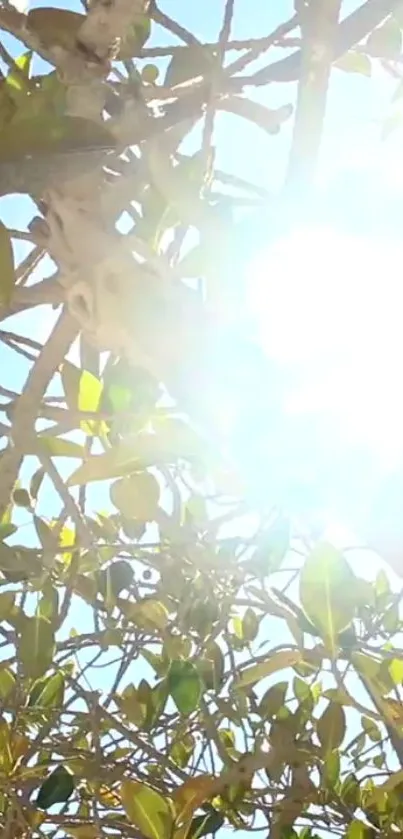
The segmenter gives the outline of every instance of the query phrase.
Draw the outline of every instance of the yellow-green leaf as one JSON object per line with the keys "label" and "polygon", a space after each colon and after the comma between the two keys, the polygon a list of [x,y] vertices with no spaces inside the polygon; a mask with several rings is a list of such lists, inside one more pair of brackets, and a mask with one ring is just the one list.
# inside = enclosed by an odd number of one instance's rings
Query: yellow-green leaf
{"label": "yellow-green leaf", "polygon": [[379,27],[373,30],[370,34],[365,45],[365,49],[370,55],[387,59],[395,59],[400,55],[402,47],[402,36],[401,29],[398,23],[390,17]]}
{"label": "yellow-green leaf", "polygon": [[204,801],[208,800],[212,796],[216,782],[212,776],[208,775],[199,775],[198,777],[190,778],[175,790],[173,797],[176,815],[176,820],[178,824],[186,822]]}
{"label": "yellow-green leaf", "polygon": [[391,661],[388,668],[391,677],[395,685],[401,685],[403,681],[403,660],[395,658]]}
{"label": "yellow-green leaf", "polygon": [[333,66],[348,73],[355,73],[370,77],[372,73],[372,67],[370,58],[366,55],[352,50],[346,53],[335,62]]}
{"label": "yellow-green leaf", "polygon": [[16,684],[16,680],[14,675],[10,669],[5,668],[0,670],[0,699],[3,700],[7,698],[14,689]]}
{"label": "yellow-green leaf", "polygon": [[[81,370],[69,362],[64,362],[61,369],[61,376],[67,404],[70,410],[75,410],[81,412],[91,412],[95,413],[99,411],[103,392],[103,384],[99,379],[87,370]],[[83,420],[80,424],[81,430],[90,435],[97,435],[101,436],[107,432],[107,427],[104,422],[97,420]]]}
{"label": "yellow-green leaf", "polygon": [[183,660],[171,661],[171,663],[167,678],[167,682],[168,690],[177,707],[179,712],[184,715],[188,715],[195,711],[199,703],[203,687],[200,675],[196,667],[192,662]]}
{"label": "yellow-green leaf", "polygon": [[300,574],[299,587],[300,601],[306,615],[322,636],[333,652],[336,645],[337,638],[341,631],[347,628],[353,619],[356,610],[355,585],[356,579],[343,554],[326,541],[317,544],[306,560]]}
{"label": "yellow-green leaf", "polygon": [[[79,444],[67,439],[45,436],[37,437],[36,444],[36,448],[44,451],[48,454],[55,456],[71,458],[83,459],[85,455],[85,448]],[[34,449],[31,453],[36,453]]]}
{"label": "yellow-green leaf", "polygon": [[165,606],[159,600],[151,599],[145,599],[137,603],[125,601],[120,601],[119,606],[126,618],[145,630],[152,631],[156,629],[162,632],[167,627],[169,620],[169,615]]}
{"label": "yellow-green leaf", "polygon": [[119,480],[110,487],[110,497],[112,502],[125,518],[129,519],[134,518],[138,521],[146,522],[154,520],[158,511],[158,505],[160,494],[160,488],[157,480],[151,473],[144,471],[132,475]]}
{"label": "yellow-green leaf", "polygon": [[24,673],[27,677],[38,678],[43,675],[52,664],[55,648],[54,629],[51,623],[42,617],[27,618],[23,623],[21,633],[18,639],[18,654]]}
{"label": "yellow-green leaf", "polygon": [[301,661],[302,657],[300,652],[296,650],[283,650],[275,653],[264,662],[249,667],[241,672],[236,682],[237,688],[245,688],[258,682],[278,671],[293,666]]}
{"label": "yellow-green leaf", "polygon": [[147,839],[170,839],[174,818],[172,804],[169,799],[164,797],[146,785],[135,781],[124,780],[119,791],[123,807],[131,823],[140,830]]}

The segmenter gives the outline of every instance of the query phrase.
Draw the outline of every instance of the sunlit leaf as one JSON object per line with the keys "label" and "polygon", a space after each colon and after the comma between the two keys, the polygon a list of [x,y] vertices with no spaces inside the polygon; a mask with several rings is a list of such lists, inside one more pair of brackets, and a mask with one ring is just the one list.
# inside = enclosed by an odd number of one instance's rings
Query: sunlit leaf
{"label": "sunlit leaf", "polygon": [[120,601],[119,606],[126,618],[142,628],[149,631],[157,630],[161,631],[165,630],[169,620],[168,612],[166,608],[160,601],[151,598],[145,599],[137,603],[133,602],[124,602]]}
{"label": "sunlit leaf", "polygon": [[320,632],[332,651],[335,649],[338,635],[349,626],[356,610],[355,593],[355,577],[343,554],[330,544],[324,542],[318,544],[307,558],[301,571],[299,587],[300,599],[302,606],[307,617]]}
{"label": "sunlit leaf", "polygon": [[177,823],[180,824],[186,821],[201,805],[213,795],[216,782],[210,775],[199,775],[200,776],[188,780],[175,790],[173,797]]}
{"label": "sunlit leaf", "polygon": [[33,54],[31,50],[14,59],[14,66],[7,75],[6,80],[6,86],[11,96],[16,99],[17,104],[20,104],[21,95],[26,96],[29,89],[28,80],[29,80],[32,58]]}
{"label": "sunlit leaf", "polygon": [[300,652],[296,650],[285,650],[276,652],[265,661],[247,668],[241,672],[237,679],[236,684],[237,688],[245,688],[257,683],[275,672],[286,668],[291,667],[301,661],[302,657]]}
{"label": "sunlit leaf", "polygon": [[67,439],[52,437],[42,436],[36,439],[36,449],[42,450],[46,453],[55,456],[84,459],[85,454],[85,448],[79,444]]}
{"label": "sunlit leaf", "polygon": [[395,685],[401,685],[403,681],[403,660],[396,658],[389,663],[388,669],[392,679]]}
{"label": "sunlit leaf", "polygon": [[[70,409],[74,411],[97,413],[100,409],[103,390],[103,384],[100,380],[87,370],[81,370],[69,362],[65,361],[61,368],[61,376],[67,404]],[[83,420],[80,424],[81,429],[86,433],[90,435],[99,435],[106,434],[107,430],[106,424],[98,420]]]}
{"label": "sunlit leaf", "polygon": [[139,472],[129,477],[123,478],[112,485],[110,489],[110,497],[112,502],[122,514],[129,519],[133,517],[137,520],[146,522],[155,519],[158,511],[158,505],[160,494],[160,488],[157,480],[150,472]]}
{"label": "sunlit leaf", "polygon": [[120,790],[122,805],[131,823],[140,830],[147,839],[170,839],[173,822],[173,812],[171,802],[151,788],[141,783],[129,780],[125,780],[122,784]]}
{"label": "sunlit leaf", "polygon": [[348,73],[355,73],[369,77],[372,75],[372,67],[370,58],[366,55],[360,52],[354,51],[353,50],[346,53],[334,62],[333,66]]}
{"label": "sunlit leaf", "polygon": [[49,708],[62,707],[63,703],[65,684],[64,675],[59,671],[49,677],[40,679],[35,682],[31,691],[28,704],[31,706],[36,706],[42,708]]}
{"label": "sunlit leaf", "polygon": [[349,824],[346,834],[346,839],[367,839],[368,834],[368,830],[365,824],[359,820],[355,819]]}

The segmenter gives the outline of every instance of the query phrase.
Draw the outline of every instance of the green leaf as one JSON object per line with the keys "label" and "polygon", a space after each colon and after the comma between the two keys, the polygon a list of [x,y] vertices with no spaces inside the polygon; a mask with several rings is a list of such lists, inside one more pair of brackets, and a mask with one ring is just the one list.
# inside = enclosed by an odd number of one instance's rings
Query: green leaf
{"label": "green leaf", "polygon": [[63,703],[65,684],[64,675],[59,671],[49,677],[40,679],[35,682],[32,688],[29,699],[28,705],[43,708],[49,708],[62,707]]}
{"label": "green leaf", "polygon": [[154,790],[144,784],[126,779],[121,785],[120,794],[123,807],[131,823],[148,839],[170,839],[172,832],[174,818],[171,802]]}
{"label": "green leaf", "polygon": [[164,87],[174,87],[199,76],[210,74],[214,64],[214,53],[211,48],[196,44],[188,46],[176,50],[168,66],[164,81]]}
{"label": "green leaf", "polygon": [[16,681],[15,677],[13,673],[10,669],[6,668],[2,668],[0,671],[0,699],[5,700],[13,691],[16,685]]}
{"label": "green leaf", "polygon": [[15,593],[11,591],[8,591],[0,593],[0,622],[6,620],[10,615],[13,610],[14,605],[15,601]]}
{"label": "green leaf", "polygon": [[52,664],[55,648],[54,629],[51,623],[43,617],[26,618],[23,624],[21,633],[18,639],[18,655],[25,675],[35,679],[41,677]]}
{"label": "green leaf", "polygon": [[289,682],[280,682],[280,683],[273,685],[265,692],[260,701],[259,708],[259,713],[262,718],[272,718],[280,709],[284,704]]}
{"label": "green leaf", "polygon": [[195,745],[194,738],[190,735],[189,735],[176,741],[173,746],[170,753],[170,757],[180,768],[184,768],[189,762],[190,758],[194,751]]}
{"label": "green leaf", "polygon": [[58,766],[44,782],[39,790],[36,802],[37,806],[42,809],[47,809],[58,803],[64,803],[70,798],[74,791],[74,777],[68,769],[61,765]]}
{"label": "green leaf", "polygon": [[337,783],[339,779],[340,773],[340,756],[338,751],[331,751],[327,753],[324,766],[324,779],[327,786],[333,788]]}
{"label": "green leaf", "polygon": [[369,36],[365,45],[365,49],[370,55],[387,59],[394,59],[400,56],[402,48],[402,35],[400,27],[396,21],[389,17],[381,26],[373,30]]}
{"label": "green leaf", "polygon": [[293,688],[295,696],[301,703],[312,697],[311,687],[302,679],[297,676],[293,681]]}
{"label": "green leaf", "polygon": [[360,785],[355,775],[351,773],[347,775],[342,784],[340,792],[340,796],[343,802],[354,811],[360,802]]}
{"label": "green leaf", "polygon": [[251,642],[255,639],[259,629],[260,622],[254,610],[250,608],[247,608],[243,616],[242,621],[242,635],[243,639],[247,642]]}
{"label": "green leaf", "polygon": [[346,731],[346,722],[344,708],[339,704],[331,702],[317,722],[317,734],[324,752],[327,753],[332,751],[340,746],[344,738]]}
{"label": "green leaf", "polygon": [[202,680],[195,665],[188,661],[180,660],[172,661],[167,677],[167,683],[169,692],[177,707],[179,712],[184,715],[188,715],[197,709],[200,699],[202,691]]}
{"label": "green leaf", "polygon": [[44,467],[39,467],[39,469],[35,472],[30,481],[29,490],[29,494],[30,498],[36,501],[38,497],[39,491],[43,481],[46,473]]}
{"label": "green leaf", "polygon": [[318,544],[307,558],[300,573],[299,588],[300,602],[308,618],[319,631],[333,653],[335,649],[338,635],[349,626],[355,614],[356,609],[355,586],[355,577],[343,554],[337,550],[329,543],[324,542]]}
{"label": "green leaf", "polygon": [[46,584],[43,595],[38,604],[37,615],[46,619],[53,623],[57,621],[59,608],[59,594],[57,589],[53,585]]}
{"label": "green leaf", "polygon": [[193,819],[189,828],[186,839],[199,839],[203,836],[214,833],[220,829],[224,823],[224,816],[215,810],[212,810],[206,814],[198,816]]}
{"label": "green leaf", "polygon": [[6,226],[0,220],[0,303],[6,305],[10,302],[13,292],[15,284],[15,276],[14,257],[12,244],[10,234]]}
{"label": "green leaf", "polygon": [[372,67],[370,58],[364,54],[353,50],[346,53],[337,60],[333,65],[335,67],[348,73],[355,73],[370,77],[372,74]]}
{"label": "green leaf", "polygon": [[382,738],[381,733],[375,721],[367,717],[361,716],[361,721],[363,729],[370,739],[374,742],[379,742]]}
{"label": "green leaf", "polygon": [[97,581],[99,590],[105,600],[114,603],[122,590],[130,588],[133,582],[134,574],[132,565],[127,560],[117,560],[106,568],[101,570],[97,576]]}

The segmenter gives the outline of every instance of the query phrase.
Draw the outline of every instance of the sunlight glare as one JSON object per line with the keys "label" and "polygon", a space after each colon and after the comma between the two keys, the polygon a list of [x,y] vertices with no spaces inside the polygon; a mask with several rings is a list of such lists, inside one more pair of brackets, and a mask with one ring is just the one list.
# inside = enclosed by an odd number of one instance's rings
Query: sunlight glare
{"label": "sunlight glare", "polygon": [[403,357],[403,285],[401,279],[402,247],[397,244],[354,237],[323,228],[302,230],[279,242],[266,253],[260,254],[251,267],[249,282],[251,314],[256,324],[259,340],[269,356],[297,370],[299,387],[293,395],[293,410],[328,413],[351,442],[358,441],[387,464],[403,456],[403,399],[401,383],[401,364]]}

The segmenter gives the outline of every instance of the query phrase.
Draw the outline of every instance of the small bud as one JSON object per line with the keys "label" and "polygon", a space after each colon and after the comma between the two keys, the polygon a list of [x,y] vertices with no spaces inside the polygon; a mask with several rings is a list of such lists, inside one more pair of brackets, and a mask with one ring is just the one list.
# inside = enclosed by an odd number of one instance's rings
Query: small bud
{"label": "small bud", "polygon": [[157,66],[153,64],[147,64],[142,68],[141,74],[142,80],[146,83],[151,84],[155,84],[156,81],[159,75],[159,70]]}
{"label": "small bud", "polygon": [[18,488],[14,490],[12,497],[13,503],[17,506],[25,508],[30,508],[32,505],[32,500],[29,493],[26,489],[22,488]]}

